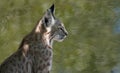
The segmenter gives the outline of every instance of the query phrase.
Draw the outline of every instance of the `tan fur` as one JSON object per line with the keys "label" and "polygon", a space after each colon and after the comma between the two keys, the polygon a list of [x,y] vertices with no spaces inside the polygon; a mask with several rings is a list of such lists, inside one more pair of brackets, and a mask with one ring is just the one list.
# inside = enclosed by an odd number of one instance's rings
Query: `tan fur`
{"label": "tan fur", "polygon": [[43,22],[40,21],[37,26],[35,32],[36,33],[40,33],[41,31],[40,32],[41,24]]}
{"label": "tan fur", "polygon": [[29,49],[29,45],[28,44],[24,44],[23,47],[23,55],[24,57],[27,53]]}

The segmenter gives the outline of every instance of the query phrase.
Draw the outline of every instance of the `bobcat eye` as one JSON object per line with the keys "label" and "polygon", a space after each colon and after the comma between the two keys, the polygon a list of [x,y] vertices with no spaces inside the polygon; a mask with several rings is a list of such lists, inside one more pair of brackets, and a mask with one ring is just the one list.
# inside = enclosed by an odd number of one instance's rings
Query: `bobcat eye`
{"label": "bobcat eye", "polygon": [[59,28],[59,30],[64,30],[61,28]]}
{"label": "bobcat eye", "polygon": [[61,27],[57,28],[61,31],[63,31],[63,28]]}

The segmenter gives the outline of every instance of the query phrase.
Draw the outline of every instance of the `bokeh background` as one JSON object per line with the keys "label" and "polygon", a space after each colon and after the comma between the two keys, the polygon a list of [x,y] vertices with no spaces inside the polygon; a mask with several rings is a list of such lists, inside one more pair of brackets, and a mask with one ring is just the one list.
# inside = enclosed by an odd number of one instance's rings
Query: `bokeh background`
{"label": "bokeh background", "polygon": [[58,18],[63,21],[69,34],[67,38],[62,43],[54,42],[54,50],[53,48],[54,53],[52,73],[120,73],[120,0],[0,0],[0,63],[1,63],[10,55],[17,50],[18,47],[20,43],[24,36],[30,32],[37,22],[43,15],[46,10],[47,9],[54,3],[56,7],[56,13],[55,13]]}

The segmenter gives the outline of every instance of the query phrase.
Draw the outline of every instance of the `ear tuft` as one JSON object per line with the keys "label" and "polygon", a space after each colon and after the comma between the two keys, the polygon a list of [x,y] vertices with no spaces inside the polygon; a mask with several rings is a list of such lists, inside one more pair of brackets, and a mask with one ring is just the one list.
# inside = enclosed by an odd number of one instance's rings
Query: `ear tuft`
{"label": "ear tuft", "polygon": [[52,13],[54,13],[54,4],[49,8]]}

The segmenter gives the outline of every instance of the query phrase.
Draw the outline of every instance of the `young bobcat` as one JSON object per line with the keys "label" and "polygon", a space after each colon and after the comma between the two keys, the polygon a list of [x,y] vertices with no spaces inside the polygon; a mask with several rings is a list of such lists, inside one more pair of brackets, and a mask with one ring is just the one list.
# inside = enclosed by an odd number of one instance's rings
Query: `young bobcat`
{"label": "young bobcat", "polygon": [[52,44],[54,40],[58,41],[62,41],[66,36],[68,34],[63,24],[63,23],[54,16],[54,3],[46,12],[45,14],[35,27],[26,37],[25,36],[18,50],[12,55],[3,62],[0,66],[0,73],[50,73],[50,72],[52,65],[52,54],[53,56],[52,48]]}

